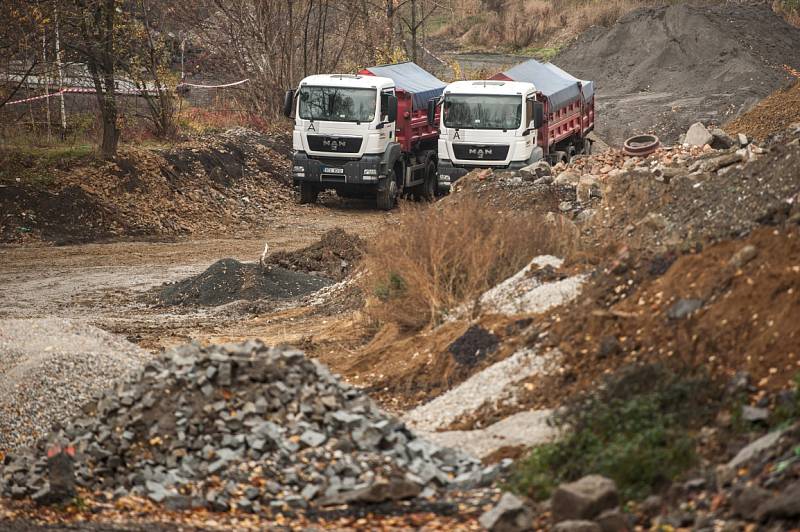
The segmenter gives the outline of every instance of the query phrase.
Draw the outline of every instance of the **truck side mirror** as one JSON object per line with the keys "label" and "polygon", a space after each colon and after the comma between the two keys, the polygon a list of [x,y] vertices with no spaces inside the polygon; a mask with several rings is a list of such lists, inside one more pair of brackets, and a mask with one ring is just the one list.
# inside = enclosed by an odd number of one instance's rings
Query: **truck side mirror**
{"label": "truck side mirror", "polygon": [[436,98],[430,99],[427,103],[427,122],[429,126],[433,127],[435,124],[435,117],[437,102]]}
{"label": "truck side mirror", "polygon": [[533,116],[534,128],[538,129],[538,128],[542,126],[544,122],[544,103],[537,101],[533,101]]}
{"label": "truck side mirror", "polygon": [[295,90],[294,89],[286,91],[284,100],[283,111],[284,116],[288,118],[292,118],[294,103]]}
{"label": "truck side mirror", "polygon": [[395,122],[397,119],[398,104],[396,95],[389,94],[388,99],[387,119],[389,123]]}

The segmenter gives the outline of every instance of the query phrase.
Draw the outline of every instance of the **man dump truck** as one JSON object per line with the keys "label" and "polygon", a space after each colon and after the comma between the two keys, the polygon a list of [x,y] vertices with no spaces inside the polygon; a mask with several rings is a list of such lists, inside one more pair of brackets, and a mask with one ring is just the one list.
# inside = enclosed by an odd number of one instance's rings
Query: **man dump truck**
{"label": "man dump truck", "polygon": [[429,113],[438,107],[442,108],[438,147],[439,165],[439,185],[443,188],[475,168],[519,169],[543,159],[552,164],[568,160],[578,153],[591,153],[591,143],[586,136],[594,129],[594,82],[579,80],[554,65],[529,60],[484,81],[458,81],[447,85],[441,99],[429,102]]}
{"label": "man dump truck", "polygon": [[390,210],[399,194],[410,193],[419,198],[432,199],[437,191],[437,141],[439,133],[435,117],[427,118],[427,101],[441,96],[446,84],[415,64],[409,62],[365,68],[356,74],[313,75],[302,80],[298,88],[287,92],[284,107],[284,115],[296,118],[293,134],[293,182],[300,187],[300,203],[314,203],[322,190],[333,189],[342,197],[375,197],[378,208]]}

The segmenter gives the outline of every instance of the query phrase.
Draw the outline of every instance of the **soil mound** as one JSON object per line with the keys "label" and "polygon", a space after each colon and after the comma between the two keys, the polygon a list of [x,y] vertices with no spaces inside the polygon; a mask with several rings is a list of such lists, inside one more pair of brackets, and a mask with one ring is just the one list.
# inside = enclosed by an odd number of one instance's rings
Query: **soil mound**
{"label": "soil mound", "polygon": [[0,185],[0,212],[9,212],[0,221],[0,242],[13,242],[23,240],[30,235],[38,235],[41,239],[59,244],[76,243],[107,238],[118,232],[125,232],[126,226],[118,221],[112,212],[79,186],[69,185],[57,191],[34,189],[14,184],[5,186]]}
{"label": "soil mound", "polygon": [[365,244],[364,240],[356,235],[350,234],[339,228],[325,232],[320,241],[300,250],[289,252],[277,252],[270,255],[267,259],[267,263],[291,270],[321,275],[338,281],[344,279],[362,257]]}
{"label": "soil mound", "polygon": [[222,259],[213,264],[205,271],[200,274],[163,287],[157,297],[157,303],[167,306],[183,305],[216,306],[240,300],[281,299],[291,299],[316,291],[331,284],[330,280],[277,267],[264,272],[258,264],[246,264],[233,259]]}
{"label": "soil mound", "polygon": [[743,133],[760,141],[766,141],[772,136],[784,131],[793,124],[800,124],[800,80],[790,87],[777,91],[760,102],[752,109],[728,124],[725,128],[730,134]]}
{"label": "soil mound", "polygon": [[293,193],[288,178],[288,162],[279,143],[266,135],[242,128],[235,128],[221,133],[193,138],[168,149],[123,146],[114,162],[99,161],[89,154],[75,159],[69,164],[59,164],[50,153],[39,156],[34,172],[29,168],[30,160],[15,153],[0,153],[0,159],[6,164],[0,180],[0,242],[42,240],[60,243],[85,242],[124,236],[166,236],[209,233],[223,234],[249,227],[261,226],[280,210],[291,209]]}
{"label": "soil mound", "polygon": [[765,5],[726,4],[713,6],[675,5],[664,7],[638,9],[624,16],[611,28],[594,28],[587,31],[552,61],[579,78],[595,80],[598,86],[598,134],[611,144],[619,145],[626,137],[636,133],[652,132],[669,144],[697,120],[722,124],[784,85],[790,77],[782,65],[800,69],[800,29],[791,26]]}

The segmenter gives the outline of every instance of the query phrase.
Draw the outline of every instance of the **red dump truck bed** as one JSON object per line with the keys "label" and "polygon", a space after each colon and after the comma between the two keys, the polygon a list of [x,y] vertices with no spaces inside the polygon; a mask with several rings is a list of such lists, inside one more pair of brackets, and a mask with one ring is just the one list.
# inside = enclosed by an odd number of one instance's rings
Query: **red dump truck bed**
{"label": "red dump truck bed", "polygon": [[429,125],[427,119],[427,100],[441,96],[446,84],[411,61],[398,64],[369,67],[358,71],[362,75],[371,75],[390,78],[395,82],[398,109],[396,125],[396,138],[403,152],[409,153],[415,150],[418,143],[424,140],[435,141],[439,136],[438,121],[438,106],[436,119],[433,125]]}
{"label": "red dump truck bed", "polygon": [[595,105],[594,82],[577,79],[553,64],[530,60],[497,74],[490,79],[533,83],[537,90],[537,99],[544,104],[545,125],[538,130],[538,141],[546,155],[557,149],[563,149],[559,144],[569,143],[574,138],[583,139],[594,129],[595,117]]}

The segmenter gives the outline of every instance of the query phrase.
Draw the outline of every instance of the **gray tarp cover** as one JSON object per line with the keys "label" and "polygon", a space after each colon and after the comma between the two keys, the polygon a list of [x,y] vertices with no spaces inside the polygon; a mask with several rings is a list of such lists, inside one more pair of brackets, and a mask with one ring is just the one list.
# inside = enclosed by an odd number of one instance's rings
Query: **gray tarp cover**
{"label": "gray tarp cover", "polygon": [[365,69],[377,76],[391,78],[395,83],[396,87],[412,94],[414,110],[426,108],[428,100],[438,97],[442,94],[446,84],[411,61],[397,64],[376,66]]}
{"label": "gray tarp cover", "polygon": [[588,101],[594,94],[594,82],[579,80],[551,63],[541,63],[532,59],[515,66],[502,73],[507,77],[514,81],[533,83],[540,92],[548,97],[554,109],[560,108],[577,98],[579,92],[578,81],[582,84],[583,97]]}

